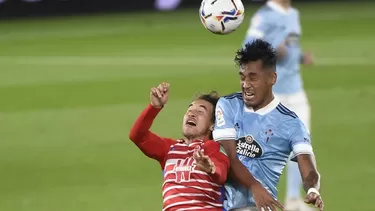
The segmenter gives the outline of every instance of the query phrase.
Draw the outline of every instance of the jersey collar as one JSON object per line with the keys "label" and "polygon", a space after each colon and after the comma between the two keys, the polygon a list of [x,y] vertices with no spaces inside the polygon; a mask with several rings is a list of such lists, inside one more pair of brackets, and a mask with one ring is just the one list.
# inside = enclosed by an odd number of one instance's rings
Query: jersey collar
{"label": "jersey collar", "polygon": [[275,2],[268,0],[270,1],[267,1],[266,5],[272,9],[276,11],[284,14],[288,14],[290,10],[288,9],[283,8],[282,6]]}
{"label": "jersey collar", "polygon": [[245,112],[249,112],[256,113],[260,115],[265,115],[271,112],[272,111],[279,105],[280,101],[275,97],[274,98],[269,104],[262,108],[257,110],[258,111],[255,111],[251,108],[249,108],[245,106]]}

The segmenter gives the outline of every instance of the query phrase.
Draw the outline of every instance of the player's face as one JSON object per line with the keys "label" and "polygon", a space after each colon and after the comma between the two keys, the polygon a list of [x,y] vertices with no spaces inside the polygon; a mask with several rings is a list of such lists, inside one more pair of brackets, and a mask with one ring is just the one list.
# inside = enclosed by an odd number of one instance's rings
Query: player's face
{"label": "player's face", "polygon": [[247,106],[257,109],[261,106],[265,99],[269,95],[270,91],[272,94],[272,87],[276,80],[276,73],[269,70],[264,70],[263,65],[261,61],[257,61],[255,62],[250,62],[246,64],[242,65],[240,72],[240,81],[242,90],[242,94],[244,102]]}
{"label": "player's face", "polygon": [[193,139],[209,135],[213,129],[213,124],[212,120],[213,110],[214,109],[212,104],[204,100],[199,99],[192,102],[189,106],[187,111],[184,116],[183,123],[183,135],[187,138]]}

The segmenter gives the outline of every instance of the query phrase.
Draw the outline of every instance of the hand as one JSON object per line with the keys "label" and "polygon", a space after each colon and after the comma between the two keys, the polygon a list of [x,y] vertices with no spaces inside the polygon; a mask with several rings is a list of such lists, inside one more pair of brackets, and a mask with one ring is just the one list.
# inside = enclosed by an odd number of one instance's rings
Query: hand
{"label": "hand", "polygon": [[253,185],[251,189],[253,194],[254,199],[256,203],[257,209],[259,211],[267,211],[271,210],[273,211],[277,211],[276,207],[277,207],[282,210],[284,210],[284,208],[281,204],[280,202],[273,198],[271,194],[263,187],[261,183],[257,182],[257,184]]}
{"label": "hand", "polygon": [[201,170],[209,174],[213,174],[216,172],[216,168],[212,161],[211,160],[207,155],[203,155],[205,154],[199,149],[194,152],[193,157],[195,161],[197,167]]}
{"label": "hand", "polygon": [[158,87],[152,87],[150,93],[150,102],[153,107],[157,108],[161,108],[166,104],[168,100],[169,90],[170,85],[171,84],[163,82],[165,83],[161,83]]}
{"label": "hand", "polygon": [[314,64],[314,60],[313,56],[311,52],[306,52],[303,54],[303,58],[302,63],[305,65],[310,65]]}
{"label": "hand", "polygon": [[323,211],[324,207],[324,203],[320,195],[316,193],[312,192],[308,194],[306,195],[308,196],[306,196],[304,201],[305,203],[314,205],[315,207],[320,209],[320,211]]}

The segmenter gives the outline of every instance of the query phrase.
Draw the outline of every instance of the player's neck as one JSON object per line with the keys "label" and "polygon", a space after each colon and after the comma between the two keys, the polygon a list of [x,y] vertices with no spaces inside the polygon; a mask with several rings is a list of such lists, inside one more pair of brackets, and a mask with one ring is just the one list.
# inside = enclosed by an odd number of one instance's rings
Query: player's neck
{"label": "player's neck", "polygon": [[288,9],[291,5],[291,1],[289,0],[271,0],[274,2],[278,4],[285,9]]}
{"label": "player's neck", "polygon": [[262,103],[255,107],[252,107],[253,110],[256,111],[265,107],[271,103],[274,99],[274,97],[272,93],[270,93],[265,99]]}
{"label": "player's neck", "polygon": [[184,139],[183,139],[186,144],[189,144],[193,142],[193,141],[200,140],[209,140],[209,137],[205,135],[201,135],[203,136],[191,137],[184,137]]}

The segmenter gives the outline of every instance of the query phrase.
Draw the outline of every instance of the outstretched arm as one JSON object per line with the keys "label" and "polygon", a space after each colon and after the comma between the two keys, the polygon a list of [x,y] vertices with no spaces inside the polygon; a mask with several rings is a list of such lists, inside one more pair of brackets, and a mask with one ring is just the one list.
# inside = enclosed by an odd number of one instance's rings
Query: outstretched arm
{"label": "outstretched arm", "polygon": [[168,152],[170,147],[174,142],[174,140],[166,138],[163,138],[151,132],[150,129],[154,120],[164,105],[167,101],[168,97],[169,84],[160,84],[156,89],[155,87],[151,88],[150,97],[151,103],[143,111],[137,119],[134,124],[130,131],[129,135],[129,139],[133,141],[144,154],[149,157],[158,161],[163,166],[164,164],[165,156]]}
{"label": "outstretched arm", "polygon": [[143,111],[137,119],[134,124],[130,131],[129,135],[129,139],[134,142],[141,151],[147,156],[160,162],[163,162],[165,156],[168,151],[170,146],[174,141],[170,139],[163,138],[150,131],[151,126],[155,118],[161,109],[153,107],[152,105],[148,105]]}

